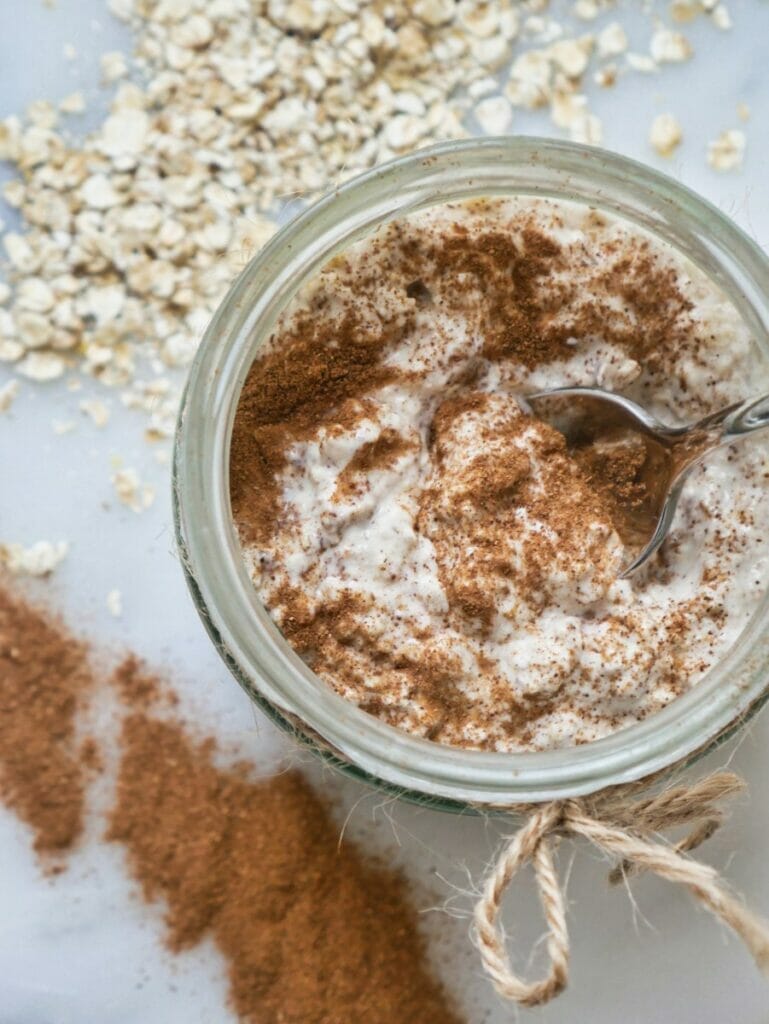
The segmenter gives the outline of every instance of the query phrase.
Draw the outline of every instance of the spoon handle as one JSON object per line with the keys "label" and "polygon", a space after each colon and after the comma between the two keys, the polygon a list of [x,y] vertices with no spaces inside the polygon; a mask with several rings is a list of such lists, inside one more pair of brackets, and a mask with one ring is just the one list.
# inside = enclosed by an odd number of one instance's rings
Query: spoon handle
{"label": "spoon handle", "polygon": [[714,444],[718,446],[736,441],[748,434],[769,427],[769,393],[727,407],[698,422],[695,427],[718,433]]}

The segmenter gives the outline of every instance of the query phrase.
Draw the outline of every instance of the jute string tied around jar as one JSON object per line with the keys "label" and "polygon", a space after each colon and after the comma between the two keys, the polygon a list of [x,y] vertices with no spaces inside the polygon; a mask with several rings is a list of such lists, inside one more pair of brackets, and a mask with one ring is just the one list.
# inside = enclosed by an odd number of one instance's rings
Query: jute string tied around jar
{"label": "jute string tied around jar", "polygon": [[[724,814],[717,802],[746,788],[742,779],[729,771],[718,771],[694,783],[671,786],[653,795],[637,795],[648,788],[648,781],[613,788],[591,796],[548,803],[526,809],[527,821],[509,840],[487,878],[475,912],[475,935],[485,969],[499,994],[529,1008],[549,1002],[563,990],[568,980],[570,949],[563,892],[554,863],[552,843],[560,837],[582,837],[618,861],[609,878],[614,884],[632,871],[649,870],[671,882],[686,885],[696,899],[740,937],[761,970],[769,974],[769,923],[750,911],[736,894],[729,892],[716,869],[688,857],[688,853],[713,834],[723,822]],[[520,867],[531,861],[548,929],[547,950],[550,963],[546,977],[536,981],[527,981],[513,972],[499,920],[504,894]],[[686,837],[674,844],[666,842],[659,833],[683,824],[692,826]]]}

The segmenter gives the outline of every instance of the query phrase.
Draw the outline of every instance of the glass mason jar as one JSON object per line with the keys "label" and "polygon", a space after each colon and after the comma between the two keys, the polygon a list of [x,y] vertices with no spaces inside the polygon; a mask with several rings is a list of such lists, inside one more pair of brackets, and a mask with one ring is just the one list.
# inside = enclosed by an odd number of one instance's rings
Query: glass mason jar
{"label": "glass mason jar", "polygon": [[728,295],[769,359],[769,261],[762,251],[720,211],[676,182],[634,161],[591,147],[531,137],[510,137],[452,142],[425,149],[363,174],[327,195],[284,227],[243,271],[211,323],[191,370],[178,421],[174,461],[174,510],[181,559],[199,613],[215,645],[238,682],[274,720],[344,770],[404,796],[447,809],[502,807],[587,794],[608,786],[637,780],[693,759],[740,725],[765,699],[769,686],[769,592],[734,646],[693,689],[650,718],[596,742],[572,748],[532,753],[493,753],[456,748],[408,735],[364,712],[332,691],[293,651],[261,603],[242,559],[230,508],[228,471],[230,438],[241,387],[257,352],[269,337],[278,316],[302,284],[335,255],[388,220],[439,203],[481,196],[525,195],[555,197],[603,209],[640,226],[682,251]]}

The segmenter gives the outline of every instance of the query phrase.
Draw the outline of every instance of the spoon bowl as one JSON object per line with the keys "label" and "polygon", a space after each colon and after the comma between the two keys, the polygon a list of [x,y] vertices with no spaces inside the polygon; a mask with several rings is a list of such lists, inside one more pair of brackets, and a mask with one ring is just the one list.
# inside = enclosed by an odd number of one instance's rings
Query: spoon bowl
{"label": "spoon bowl", "polygon": [[687,426],[672,427],[663,423],[638,404],[622,395],[591,387],[563,387],[527,395],[523,401],[537,417],[551,424],[566,437],[570,450],[579,456],[582,464],[608,465],[610,460],[623,462],[633,478],[616,487],[612,499],[619,513],[615,523],[622,540],[634,554],[631,561],[620,573],[620,578],[628,578],[642,567],[662,545],[673,523],[677,506],[689,474],[710,452],[769,425],[769,395],[734,404]]}

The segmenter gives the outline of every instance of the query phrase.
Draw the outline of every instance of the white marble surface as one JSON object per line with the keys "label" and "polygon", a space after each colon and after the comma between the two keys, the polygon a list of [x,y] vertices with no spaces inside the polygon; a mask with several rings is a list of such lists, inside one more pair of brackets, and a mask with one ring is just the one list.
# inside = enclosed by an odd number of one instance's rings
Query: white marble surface
{"label": "white marble surface", "polygon": [[[73,623],[114,650],[128,645],[175,672],[190,712],[218,735],[237,740],[265,772],[286,744],[241,695],[212,650],[194,612],[173,553],[166,471],[154,462],[141,439],[142,422],[113,404],[113,422],[101,433],[76,413],[75,400],[61,388],[25,385],[10,415],[0,418],[0,539],[30,543],[41,538],[71,540],[71,556],[42,591],[66,610]],[[98,844],[99,816],[89,822],[89,836],[67,872],[53,882],[43,880],[30,854],[30,837],[13,816],[0,809],[0,1024],[200,1024],[230,1020],[224,1008],[225,979],[216,951],[204,946],[175,959],[163,952],[160,913],[139,906],[122,869],[120,851]],[[687,894],[648,877],[633,882],[634,902],[606,885],[606,865],[589,850],[564,848],[560,866],[567,873],[574,955],[571,988],[558,1002],[532,1015],[549,1024],[630,1024],[674,1020],[683,1024],[765,1024],[769,1018],[769,985],[761,980],[738,943],[693,906]],[[657,164],[713,200],[761,242],[769,245],[768,137],[764,127],[769,107],[769,4],[760,0],[731,0],[735,29],[724,35],[703,24],[690,28],[697,58],[658,77],[636,76],[598,98],[594,107],[604,120],[606,146]],[[391,803],[351,782],[329,779],[311,762],[306,769],[351,812],[351,830],[371,849],[384,850],[416,880],[423,905],[448,906],[450,913],[425,914],[439,968],[467,1007],[469,1024],[499,1024],[516,1016],[490,992],[467,940],[467,891],[496,847],[502,828],[479,819],[452,817]],[[99,107],[98,54],[131,43],[127,31],[112,21],[101,0],[61,0],[54,11],[37,0],[0,0],[0,114],[12,113],[35,97],[60,97],[81,86]],[[750,799],[738,800],[729,826],[707,845],[703,855],[769,914],[769,713],[709,761],[713,767],[727,760],[750,781]],[[741,100],[752,107],[746,165],[741,174],[718,175],[705,165],[706,142],[725,128],[738,126],[736,106]],[[115,504],[108,479],[113,454],[136,467],[159,487],[158,502],[141,518]],[[543,930],[528,876],[512,892],[507,923],[523,956]],[[656,159],[645,141],[652,116],[669,108],[684,122],[685,143],[671,164]],[[633,0],[620,13],[641,49],[646,30]],[[116,621],[105,610],[106,593],[116,586],[123,592],[125,615]],[[519,115],[516,130],[550,133],[546,115]],[[78,418],[77,430],[61,438],[52,434],[51,419]],[[63,43],[72,42],[80,55],[75,62],[64,59]]]}

